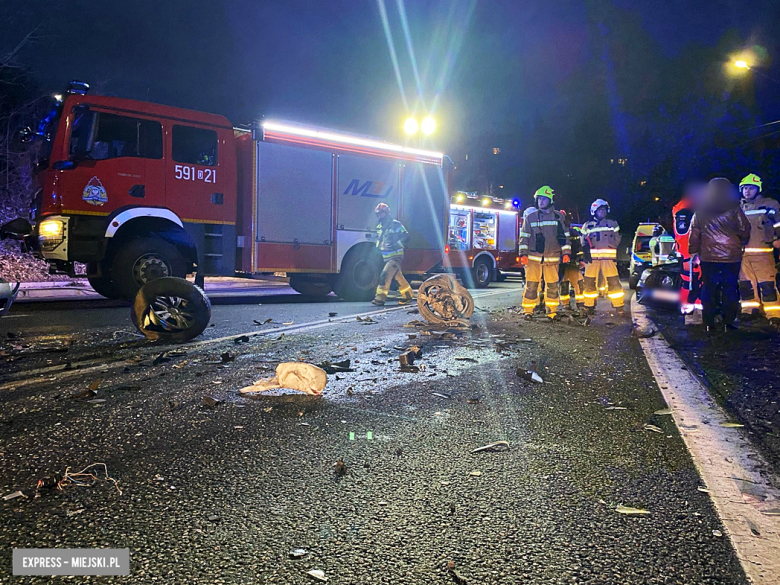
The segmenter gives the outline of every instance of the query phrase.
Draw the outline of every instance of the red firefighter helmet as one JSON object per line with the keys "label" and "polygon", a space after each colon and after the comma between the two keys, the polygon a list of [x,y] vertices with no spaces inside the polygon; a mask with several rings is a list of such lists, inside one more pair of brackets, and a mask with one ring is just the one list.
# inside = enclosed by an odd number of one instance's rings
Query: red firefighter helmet
{"label": "red firefighter helmet", "polygon": [[382,202],[375,207],[375,213],[379,214],[380,213],[387,213],[391,212],[389,207],[386,203]]}

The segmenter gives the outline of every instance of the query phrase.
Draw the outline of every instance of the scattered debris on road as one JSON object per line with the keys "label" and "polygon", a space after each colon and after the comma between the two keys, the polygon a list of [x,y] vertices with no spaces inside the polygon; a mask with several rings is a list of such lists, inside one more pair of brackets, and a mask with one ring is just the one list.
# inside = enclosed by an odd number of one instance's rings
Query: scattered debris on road
{"label": "scattered debris on road", "polygon": [[525,370],[520,368],[515,371],[517,376],[526,380],[531,381],[537,383],[543,383],[543,379],[539,375],[537,372],[532,369]]}
{"label": "scattered debris on road", "polygon": [[631,335],[636,338],[640,339],[644,339],[653,337],[658,331],[654,328],[649,326],[643,327],[638,326],[635,324],[632,329]]}
{"label": "scattered debris on road", "polygon": [[269,318],[263,321],[255,320],[253,318],[253,323],[259,326],[274,322],[272,318]]}
{"label": "scattered debris on road", "polygon": [[310,395],[320,396],[327,383],[327,375],[325,370],[314,365],[300,362],[285,362],[278,365],[276,369],[276,377],[260,380],[249,386],[240,389],[240,393],[248,393],[261,392],[273,389],[286,388],[303,392]]}
{"label": "scattered debris on road", "polygon": [[500,452],[507,451],[511,448],[508,441],[501,440],[477,448],[471,451],[471,453],[486,452]]}
{"label": "scattered debris on road", "polygon": [[422,358],[422,349],[417,346],[413,346],[405,351],[399,355],[398,359],[400,364],[402,368],[409,367],[413,365],[415,361]]}
{"label": "scattered debris on road", "polygon": [[207,395],[202,398],[202,404],[201,402],[202,407],[207,408],[214,408],[222,402],[222,401],[213,397],[209,395]]}
{"label": "scattered debris on road", "polygon": [[723,422],[725,423],[720,423],[720,426],[726,428],[740,428],[744,427],[744,425],[739,423],[727,422]]}
{"label": "scattered debris on road", "polygon": [[326,576],[325,575],[324,571],[320,570],[311,570],[306,573],[314,579],[321,582],[327,582],[328,580]]}
{"label": "scattered debris on road", "polygon": [[644,424],[643,428],[645,430],[657,433],[663,433],[662,429],[654,425],[650,424]]}
{"label": "scattered debris on road", "polygon": [[342,459],[338,459],[334,464],[334,472],[337,478],[341,478],[348,472],[348,468]]}
{"label": "scattered debris on road", "polygon": [[307,555],[308,555],[308,551],[304,549],[300,548],[295,548],[297,549],[292,549],[289,553],[290,558],[294,559],[298,559],[302,558]]}
{"label": "scattered debris on road", "polygon": [[619,513],[627,515],[648,515],[652,513],[645,509],[623,506],[622,504],[617,506],[615,510]]}
{"label": "scattered debris on road", "polygon": [[354,372],[355,370],[351,368],[351,361],[349,359],[336,362],[324,361],[316,366],[325,371],[327,374],[332,375],[338,373],[350,372]]}
{"label": "scattered debris on road", "polygon": [[661,409],[654,412],[655,415],[671,415],[673,411],[672,410],[671,408],[667,407],[668,408]]}

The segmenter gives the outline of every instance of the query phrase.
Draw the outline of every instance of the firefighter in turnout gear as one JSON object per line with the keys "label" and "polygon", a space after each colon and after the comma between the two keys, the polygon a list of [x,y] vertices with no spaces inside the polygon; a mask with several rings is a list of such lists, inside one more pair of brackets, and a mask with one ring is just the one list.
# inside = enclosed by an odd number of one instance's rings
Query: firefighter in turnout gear
{"label": "firefighter in turnout gear", "polygon": [[564,211],[561,211],[565,222],[564,224],[571,248],[570,261],[561,265],[560,272],[560,299],[564,309],[565,310],[571,309],[571,298],[574,297],[578,309],[584,308],[583,281],[583,277],[580,268],[580,264],[582,261],[582,251],[579,228],[571,226]]}
{"label": "firefighter in turnout gear", "polygon": [[742,319],[754,318],[762,310],[773,326],[780,329],[780,301],[776,284],[776,270],[773,250],[780,245],[780,206],[776,200],[761,195],[762,181],[756,174],[748,174],[739,185],[742,196],[741,207],[751,225],[750,239],[744,251],[739,278],[739,289],[741,301]]}
{"label": "firefighter in turnout gear", "polygon": [[530,320],[539,295],[540,282],[544,277],[545,287],[545,304],[548,312],[546,316],[556,319],[559,302],[559,266],[561,262],[568,263],[571,258],[571,247],[568,241],[563,216],[553,208],[554,191],[548,186],[543,186],[535,192],[535,210],[524,217],[520,232],[519,256],[521,264],[525,266],[525,287],[522,304],[526,320]]}
{"label": "firefighter in turnout gear", "polygon": [[624,297],[624,292],[619,278],[616,264],[617,248],[620,242],[619,225],[615,220],[608,219],[609,207],[608,202],[602,199],[597,199],[592,203],[590,211],[594,218],[583,225],[581,229],[582,243],[585,253],[584,301],[586,309],[592,312],[599,294],[597,287],[597,279],[602,272],[607,282],[607,296],[615,308],[623,313]]}
{"label": "firefighter in turnout gear", "polygon": [[412,287],[402,274],[402,264],[404,253],[404,247],[409,239],[409,234],[400,221],[393,219],[390,215],[389,205],[380,202],[374,209],[379,223],[377,227],[378,237],[376,245],[382,255],[384,266],[379,278],[379,283],[372,304],[382,307],[385,303],[394,278],[398,284],[401,297],[399,304],[403,305],[413,301]]}

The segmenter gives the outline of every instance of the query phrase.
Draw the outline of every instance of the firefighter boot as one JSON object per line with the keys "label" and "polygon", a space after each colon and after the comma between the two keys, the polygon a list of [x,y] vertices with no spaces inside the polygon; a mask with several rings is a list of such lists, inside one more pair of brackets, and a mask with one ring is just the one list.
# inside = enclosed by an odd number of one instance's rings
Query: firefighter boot
{"label": "firefighter boot", "polygon": [[377,287],[375,298],[372,300],[372,304],[378,306],[384,306],[387,299],[388,291],[382,287]]}
{"label": "firefighter boot", "polygon": [[411,303],[414,299],[411,286],[408,286],[399,290],[401,297],[398,302],[399,305],[405,305]]}

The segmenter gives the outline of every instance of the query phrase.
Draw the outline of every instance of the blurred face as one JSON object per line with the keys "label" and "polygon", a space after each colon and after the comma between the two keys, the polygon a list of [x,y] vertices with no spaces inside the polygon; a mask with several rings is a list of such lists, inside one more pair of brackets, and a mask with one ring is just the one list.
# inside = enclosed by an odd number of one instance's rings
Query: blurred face
{"label": "blurred face", "polygon": [[388,213],[383,210],[376,213],[377,220],[381,223],[384,223],[387,217],[388,217]]}
{"label": "blurred face", "polygon": [[607,207],[603,206],[600,206],[596,211],[595,215],[596,219],[601,220],[605,219],[607,216]]}
{"label": "blurred face", "polygon": [[551,199],[547,197],[543,196],[541,196],[537,198],[537,206],[538,208],[543,210],[549,208],[551,204]]}
{"label": "blurred face", "polygon": [[744,198],[750,199],[754,199],[758,195],[759,191],[758,187],[750,185],[744,185],[742,188],[742,194]]}

